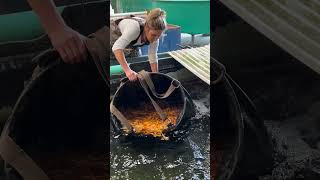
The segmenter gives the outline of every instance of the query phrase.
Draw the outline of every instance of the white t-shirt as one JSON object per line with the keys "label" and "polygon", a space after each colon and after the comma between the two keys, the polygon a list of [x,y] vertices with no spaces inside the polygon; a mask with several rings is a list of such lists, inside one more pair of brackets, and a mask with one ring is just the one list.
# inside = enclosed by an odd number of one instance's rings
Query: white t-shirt
{"label": "white t-shirt", "polygon": [[[138,40],[137,41],[134,45],[141,45],[141,35],[139,38],[138,37],[140,34],[140,27],[139,22],[136,21],[131,19],[122,19],[118,25],[119,29],[120,29],[121,35],[115,42],[112,48],[112,51],[114,51],[118,49],[125,49],[130,43],[131,42],[135,40],[138,38]],[[158,61],[157,53],[159,44],[159,40],[149,44],[148,53],[149,62],[152,63],[154,63]]]}

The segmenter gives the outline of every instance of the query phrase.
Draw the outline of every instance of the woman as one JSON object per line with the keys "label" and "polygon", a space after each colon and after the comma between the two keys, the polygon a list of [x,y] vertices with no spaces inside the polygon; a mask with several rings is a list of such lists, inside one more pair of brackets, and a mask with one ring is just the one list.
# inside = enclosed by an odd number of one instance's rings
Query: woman
{"label": "woman", "polygon": [[141,18],[132,16],[120,19],[114,20],[110,22],[110,28],[111,32],[110,39],[110,43],[112,50],[114,56],[122,67],[126,75],[131,82],[137,79],[137,73],[131,70],[126,60],[126,57],[134,57],[139,56],[140,52],[139,46],[140,47],[144,45],[149,45],[148,56],[152,72],[158,72],[158,67],[157,52],[159,43],[159,39],[164,31],[166,30],[167,25],[165,17],[165,11],[161,10],[159,7],[150,11],[147,15],[146,19]]}

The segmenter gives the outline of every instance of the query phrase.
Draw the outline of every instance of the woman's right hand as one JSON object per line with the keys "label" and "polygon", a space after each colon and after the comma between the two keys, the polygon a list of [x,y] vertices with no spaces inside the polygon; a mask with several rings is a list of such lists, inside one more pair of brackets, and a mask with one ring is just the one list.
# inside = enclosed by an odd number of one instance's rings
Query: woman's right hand
{"label": "woman's right hand", "polygon": [[65,25],[65,26],[60,27],[49,33],[48,34],[52,43],[53,46],[59,53],[64,62],[73,64],[74,63],[79,63],[85,61],[87,56],[85,44],[86,37],[75,31],[69,27]]}
{"label": "woman's right hand", "polygon": [[126,71],[125,72],[126,75],[130,81],[136,81],[138,77],[136,72],[130,69]]}
{"label": "woman's right hand", "polygon": [[27,0],[29,4],[37,15],[43,27],[48,35],[53,46],[59,53],[64,62],[69,63],[79,63],[86,60],[87,54],[85,43],[86,37],[67,26],[52,0]]}

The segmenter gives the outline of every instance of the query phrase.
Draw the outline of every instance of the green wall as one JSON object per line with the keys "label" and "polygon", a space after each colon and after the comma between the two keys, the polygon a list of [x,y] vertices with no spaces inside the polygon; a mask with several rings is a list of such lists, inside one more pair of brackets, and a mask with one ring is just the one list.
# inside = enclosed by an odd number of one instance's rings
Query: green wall
{"label": "green wall", "polygon": [[156,0],[153,4],[154,7],[159,7],[163,9],[167,12],[167,19],[168,23],[175,24],[181,26],[181,32],[193,34],[210,34],[210,0],[192,0],[194,1],[188,0]]}
{"label": "green wall", "polygon": [[168,23],[177,25],[181,26],[181,31],[186,33],[197,34],[210,34],[210,0],[121,0],[116,3],[116,0],[112,0],[111,2],[114,9],[118,8],[122,12],[134,12],[148,10],[154,8],[159,7],[163,9],[167,12],[167,19]]}
{"label": "green wall", "polygon": [[[29,40],[38,37],[44,33],[43,29],[36,15],[33,11],[27,11],[25,12],[15,13],[3,15],[0,16],[0,42],[14,41],[23,40]],[[58,9],[60,13],[61,13],[64,7],[59,7]]]}

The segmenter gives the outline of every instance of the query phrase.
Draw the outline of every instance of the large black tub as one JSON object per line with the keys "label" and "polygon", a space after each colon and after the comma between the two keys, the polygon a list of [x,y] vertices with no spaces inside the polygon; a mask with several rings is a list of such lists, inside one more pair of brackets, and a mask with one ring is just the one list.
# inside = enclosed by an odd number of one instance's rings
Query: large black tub
{"label": "large black tub", "polygon": [[271,142],[271,138],[269,137],[263,122],[255,112],[255,107],[247,96],[235,82],[225,72],[224,66],[212,58],[211,60],[213,63],[213,79],[215,79],[213,87],[213,107],[212,111],[213,117],[213,125],[211,129],[213,136],[212,143],[214,147],[212,151],[213,155],[214,169],[216,179],[221,180],[252,178],[267,172],[272,167],[273,157]]}
{"label": "large black tub", "polygon": [[106,114],[107,110],[109,96],[107,92],[107,85],[101,77],[94,62],[89,57],[84,64],[65,64],[59,58],[56,52],[52,51],[47,51],[38,57],[38,64],[33,73],[31,78],[25,87],[14,107],[13,111],[6,124],[0,139],[0,154],[6,162],[6,174],[8,179],[42,180],[48,179],[82,179],[93,177],[96,179],[105,179],[107,174],[107,138],[108,126]]}
{"label": "large black tub", "polygon": [[[126,139],[144,140],[148,139],[148,142],[162,140],[171,140],[178,141],[183,139],[187,134],[188,128],[190,124],[189,120],[195,115],[195,108],[192,100],[189,94],[179,81],[163,73],[151,73],[144,71],[139,73],[139,78],[143,79],[131,82],[127,78],[123,79],[118,89],[114,95],[112,103],[112,106],[117,108],[126,119],[127,122],[122,122],[125,120],[120,120],[118,116],[111,109],[111,116],[112,124],[116,132],[123,135],[127,135]],[[128,134],[123,132],[124,123],[130,125],[131,121],[125,117],[129,114],[130,109],[134,107],[141,113],[138,114],[147,114],[150,112],[157,112],[153,107],[151,111],[146,110],[144,105],[147,104],[152,107],[151,99],[150,98],[162,108],[168,108],[177,107],[177,117],[174,124],[169,124],[167,128],[163,131],[162,137],[155,137],[151,135],[137,134],[134,129]],[[153,88],[147,83],[144,85],[146,89],[144,89],[141,83],[145,82],[143,76],[151,81],[149,82]],[[173,87],[173,91],[168,90]],[[154,89],[153,94],[151,88]],[[145,92],[149,92],[149,95]]]}

